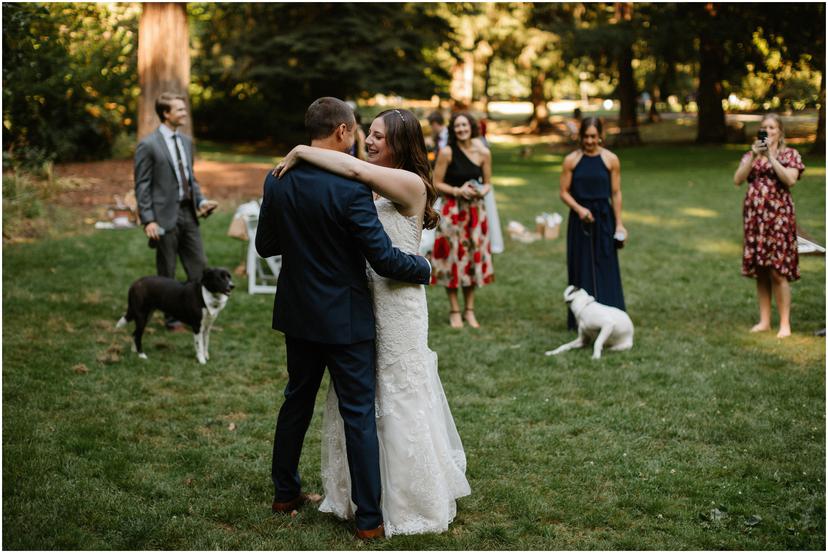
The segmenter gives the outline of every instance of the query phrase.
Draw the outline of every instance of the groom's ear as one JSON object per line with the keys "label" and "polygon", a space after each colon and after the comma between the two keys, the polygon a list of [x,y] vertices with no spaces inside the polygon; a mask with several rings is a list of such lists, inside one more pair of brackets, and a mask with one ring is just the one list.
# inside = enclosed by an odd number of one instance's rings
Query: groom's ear
{"label": "groom's ear", "polygon": [[336,139],[339,141],[344,141],[344,138],[347,132],[347,125],[344,123],[342,123],[336,127],[335,132]]}

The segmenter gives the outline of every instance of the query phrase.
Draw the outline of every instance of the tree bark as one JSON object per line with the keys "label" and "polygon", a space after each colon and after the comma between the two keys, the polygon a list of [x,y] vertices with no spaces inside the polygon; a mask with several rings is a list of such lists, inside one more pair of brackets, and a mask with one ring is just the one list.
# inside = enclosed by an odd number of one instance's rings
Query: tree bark
{"label": "tree bark", "polygon": [[652,87],[651,96],[651,101],[648,116],[649,121],[652,123],[657,123],[661,121],[661,117],[658,111],[657,105],[661,100],[661,94],[659,86],[656,85]]}
{"label": "tree bark", "polygon": [[[145,2],[143,6],[143,11],[139,25],[138,50],[138,70],[141,93],[139,97],[137,139],[139,140],[156,129],[160,122],[155,110],[155,101],[164,91],[185,95],[189,113],[190,107],[188,91],[190,75],[189,33],[185,3],[153,3]],[[187,134],[192,134],[192,114],[181,130]]]}
{"label": "tree bark", "polygon": [[620,102],[619,124],[620,132],[616,142],[626,145],[632,145],[641,143],[638,127],[637,114],[637,96],[632,64],[633,53],[631,44],[625,44],[620,54],[618,61],[619,82],[618,87]]}
{"label": "tree bark", "polygon": [[483,87],[481,99],[486,117],[489,118],[490,116],[488,108],[489,100],[489,90],[491,79],[491,68],[494,58],[493,54],[486,59],[484,66],[483,83]]}
{"label": "tree bark", "polygon": [[653,88],[652,96],[653,95],[650,113],[650,118],[651,122],[657,122],[663,120],[656,106],[669,96],[670,92],[670,87],[675,79],[675,63],[672,59],[668,58],[664,64],[665,69],[658,82]]}
{"label": "tree bark", "polygon": [[722,83],[723,67],[722,68],[724,54],[721,46],[718,42],[702,32],[700,38],[700,56],[699,83],[697,95],[698,115],[698,126],[696,142],[701,143],[725,143],[727,135],[726,119],[722,103],[724,96]]}
{"label": "tree bark", "polygon": [[818,154],[824,154],[826,145],[825,138],[825,122],[826,114],[825,110],[826,90],[826,79],[825,70],[823,67],[821,79],[819,98],[820,106],[818,114],[818,125],[816,133],[816,139],[810,151],[811,153]]}
{"label": "tree bark", "polygon": [[462,62],[457,62],[454,67],[452,73],[452,79],[450,87],[450,92],[454,105],[460,109],[467,109],[472,105],[473,97],[474,58],[472,52],[464,52]]}
{"label": "tree bark", "polygon": [[532,133],[540,133],[545,132],[551,129],[552,125],[549,119],[549,112],[547,106],[547,101],[544,90],[544,85],[546,77],[546,72],[538,68],[536,73],[532,80],[531,93],[531,100],[533,107],[533,112],[530,118],[529,128]]}

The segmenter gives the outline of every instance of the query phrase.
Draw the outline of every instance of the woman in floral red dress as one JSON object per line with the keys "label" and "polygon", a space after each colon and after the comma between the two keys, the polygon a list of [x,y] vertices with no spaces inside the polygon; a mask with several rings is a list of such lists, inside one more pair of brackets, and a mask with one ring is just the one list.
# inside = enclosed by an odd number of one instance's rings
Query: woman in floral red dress
{"label": "woman in floral red dress", "polygon": [[[449,138],[447,146],[439,151],[434,172],[434,181],[443,199],[440,223],[436,230],[432,258],[433,271],[431,283],[446,287],[450,305],[450,325],[455,328],[462,328],[464,318],[470,327],[479,328],[474,311],[474,294],[476,288],[490,283],[494,280],[487,214],[483,198],[491,188],[491,154],[482,142],[476,138],[478,130],[474,118],[466,113],[457,113],[449,121]],[[462,287],[465,305],[462,318],[457,289]]]}
{"label": "woman in floral red dress", "polygon": [[744,155],[734,177],[734,183],[738,186],[747,179],[749,186],[744,203],[744,246],[742,274],[756,279],[759,308],[759,322],[751,328],[751,333],[771,330],[771,300],[774,295],[780,319],[777,337],[784,338],[791,334],[790,318],[791,292],[789,282],[799,279],[798,255],[795,213],[790,189],[800,177],[805,168],[800,155],[795,149],[786,147],[784,139],[784,127],[778,115],[770,113],[764,116],[759,129],[768,133],[766,138],[756,140],[748,153]]}

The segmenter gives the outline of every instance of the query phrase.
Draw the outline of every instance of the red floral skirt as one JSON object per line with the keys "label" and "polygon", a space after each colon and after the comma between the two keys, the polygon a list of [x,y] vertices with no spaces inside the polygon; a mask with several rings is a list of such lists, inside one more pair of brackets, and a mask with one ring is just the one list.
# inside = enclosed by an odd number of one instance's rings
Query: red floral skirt
{"label": "red floral skirt", "polygon": [[460,198],[444,197],[440,222],[435,234],[435,241],[432,253],[432,272],[431,283],[449,288],[484,286],[494,281],[494,277],[487,214],[482,199],[468,201]]}

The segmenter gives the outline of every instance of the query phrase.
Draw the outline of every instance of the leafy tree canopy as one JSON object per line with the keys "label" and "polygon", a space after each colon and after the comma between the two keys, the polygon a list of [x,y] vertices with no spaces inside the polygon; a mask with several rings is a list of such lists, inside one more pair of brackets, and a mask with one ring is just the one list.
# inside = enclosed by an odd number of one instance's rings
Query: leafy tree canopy
{"label": "leafy tree canopy", "polygon": [[251,4],[200,4],[191,8],[200,36],[199,53],[195,58],[194,71],[196,83],[206,94],[199,108],[204,115],[245,100],[247,128],[219,129],[214,126],[208,132],[235,135],[235,130],[267,136],[301,133],[304,108],[320,95],[354,99],[378,93],[427,98],[447,82],[448,75],[432,58],[434,50],[449,37],[451,30],[446,21],[434,13],[435,6],[418,3],[393,4],[379,3],[330,3],[307,5],[295,3]]}
{"label": "leafy tree canopy", "polygon": [[6,149],[12,151],[16,159],[38,163],[52,159],[86,159],[109,155],[115,139],[123,130],[133,127],[134,99],[137,83],[135,41],[139,9],[133,6],[116,6],[90,3],[68,4],[3,3],[3,139]]}

